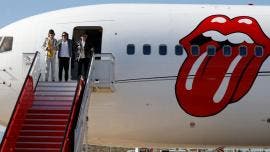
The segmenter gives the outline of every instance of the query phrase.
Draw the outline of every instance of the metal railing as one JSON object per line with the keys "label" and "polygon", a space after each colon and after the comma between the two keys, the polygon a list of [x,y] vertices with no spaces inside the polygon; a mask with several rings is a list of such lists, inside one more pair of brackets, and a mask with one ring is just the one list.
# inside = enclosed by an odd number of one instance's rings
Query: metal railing
{"label": "metal railing", "polygon": [[34,89],[39,80],[40,75],[40,71],[38,69],[40,65],[39,64],[40,56],[39,52],[36,52],[33,61],[27,74],[23,85],[17,101],[6,130],[3,138],[1,143],[0,150],[2,152],[9,151],[13,151],[15,146],[16,138],[17,138],[19,134],[19,130],[24,120],[26,111],[31,107],[33,103]]}
{"label": "metal railing", "polygon": [[[112,87],[113,83],[114,83],[114,63],[115,59],[113,55],[110,53],[103,53],[101,54],[95,54],[92,56],[88,74],[87,79],[85,86],[81,105],[80,110],[78,116],[77,122],[74,133],[74,151],[77,152],[81,152],[83,147],[83,142],[88,129],[87,127],[88,119],[88,110],[90,102],[90,97],[92,92],[92,88],[95,87],[96,81],[98,78],[96,76],[97,69],[100,62],[109,61],[111,65],[112,63],[113,65],[108,68],[112,68],[110,74],[110,76],[104,81],[102,81],[107,83],[106,87],[107,86]],[[86,135],[86,139],[87,141],[87,137]],[[103,71],[106,72],[108,71]]]}
{"label": "metal railing", "polygon": [[93,82],[93,81],[91,78],[93,74],[94,63],[95,55],[93,55],[91,61],[88,74],[87,79],[84,90],[82,101],[78,118],[76,126],[74,133],[74,151],[76,152],[80,152],[82,151],[81,147],[82,148],[83,141],[85,129],[87,125],[88,117],[87,118],[88,111],[88,107],[90,102],[91,90],[91,86]]}
{"label": "metal railing", "polygon": [[41,56],[39,52],[37,51],[33,60],[33,62],[29,70],[29,71],[28,75],[32,76],[33,79],[34,91],[40,79],[41,75]]}
{"label": "metal railing", "polygon": [[84,90],[82,101],[79,113],[77,122],[74,133],[74,151],[77,152],[81,152],[82,150],[83,141],[85,130],[87,126],[88,118],[88,109],[90,101],[91,91],[91,86],[93,82],[92,78],[91,80],[93,74],[94,64],[95,55],[93,55],[91,61],[88,74],[87,79]]}
{"label": "metal railing", "polygon": [[80,108],[80,102],[82,99],[82,94],[84,90],[85,86],[84,80],[81,78],[78,82],[76,89],[76,91],[73,102],[70,114],[68,119],[68,123],[66,127],[65,132],[63,144],[61,151],[64,152],[68,152],[72,150],[69,150],[73,148],[73,140],[74,142],[73,136],[74,132],[74,124],[76,124],[77,113]]}
{"label": "metal railing", "polygon": [[[87,133],[88,127],[87,129],[88,117],[88,110],[90,102],[90,97],[92,92],[92,88],[95,87],[96,83],[96,79],[100,78],[97,78],[95,72],[98,72],[95,70],[98,70],[99,66],[96,66],[101,62],[106,61],[110,61],[110,65],[111,63],[113,65],[108,68],[112,68],[110,74],[109,78],[102,82],[108,83],[105,85],[113,88],[114,80],[114,63],[115,59],[113,55],[110,53],[103,53],[101,54],[94,54],[92,57],[90,66],[89,71],[86,82],[83,96],[81,105],[76,126],[74,133],[74,151],[76,152],[80,152],[82,151],[84,138],[86,137],[86,141],[87,139]],[[107,72],[106,70],[103,72]]]}
{"label": "metal railing", "polygon": [[114,68],[115,64],[115,57],[110,53],[103,53],[101,54],[96,54],[95,57],[95,67],[93,76],[94,82],[93,87],[98,89],[109,89],[113,92],[114,91],[115,77],[115,72]]}

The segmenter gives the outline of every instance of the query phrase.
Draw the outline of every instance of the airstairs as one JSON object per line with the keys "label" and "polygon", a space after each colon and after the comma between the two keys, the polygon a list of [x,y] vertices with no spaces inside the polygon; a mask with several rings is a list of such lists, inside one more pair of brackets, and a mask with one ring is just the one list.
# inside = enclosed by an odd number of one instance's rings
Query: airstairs
{"label": "airstairs", "polygon": [[105,54],[93,55],[90,66],[87,81],[81,79],[77,81],[64,82],[47,82],[41,81],[42,74],[41,67],[41,59],[40,55],[37,51],[36,53],[24,83],[3,138],[1,143],[0,152],[11,152],[15,151],[22,152],[65,152],[82,151],[82,147],[85,140],[85,132],[87,128],[88,118],[88,109],[90,100],[90,96],[93,88],[104,88],[114,90],[114,57],[110,54]]}

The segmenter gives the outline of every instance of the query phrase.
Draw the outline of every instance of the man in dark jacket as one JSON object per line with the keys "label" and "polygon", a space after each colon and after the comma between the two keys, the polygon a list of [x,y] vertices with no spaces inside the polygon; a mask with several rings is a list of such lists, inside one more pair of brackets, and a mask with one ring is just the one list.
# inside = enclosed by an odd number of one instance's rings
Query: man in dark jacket
{"label": "man in dark jacket", "polygon": [[72,41],[69,39],[68,34],[67,32],[63,32],[62,35],[62,39],[58,41],[57,47],[59,52],[58,51],[59,67],[59,72],[58,77],[59,75],[59,81],[62,81],[62,74],[64,68],[65,74],[65,81],[68,81],[69,69],[69,65],[70,59],[72,56]]}
{"label": "man in dark jacket", "polygon": [[[87,41],[87,34],[83,33],[85,34],[82,34],[80,38],[82,39],[78,42],[77,46],[77,50],[78,58],[77,56],[78,64],[78,77],[79,79],[81,75],[83,75],[85,79],[87,78],[88,70],[91,59],[94,49],[92,48],[91,47]],[[83,68],[84,74],[82,74],[82,68]]]}

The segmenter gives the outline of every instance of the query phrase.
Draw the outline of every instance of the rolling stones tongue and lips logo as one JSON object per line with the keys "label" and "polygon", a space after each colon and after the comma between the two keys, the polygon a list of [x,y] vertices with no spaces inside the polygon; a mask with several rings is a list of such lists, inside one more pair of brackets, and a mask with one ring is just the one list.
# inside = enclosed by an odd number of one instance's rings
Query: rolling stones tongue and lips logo
{"label": "rolling stones tongue and lips logo", "polygon": [[[180,41],[187,53],[187,57],[179,71],[175,87],[176,96],[179,104],[184,111],[193,116],[202,117],[212,116],[220,112],[229,104],[239,101],[249,90],[252,86],[256,78],[261,66],[270,53],[270,39],[265,35],[257,21],[253,18],[246,16],[242,16],[231,19],[229,17],[222,15],[213,15],[203,20],[194,31],[182,39]],[[262,46],[264,51],[262,58],[254,56],[254,50],[256,46]],[[207,56],[207,47],[208,45],[216,46],[216,54],[213,56]],[[199,45],[200,51],[199,55],[195,56],[191,54],[191,45]],[[222,49],[226,45],[231,46],[231,56],[224,56]],[[239,46],[247,46],[247,56],[239,56]],[[243,40],[232,44],[233,36],[238,35],[242,35]],[[218,35],[214,34],[218,34],[228,38],[221,40],[216,40]],[[230,74],[230,76],[226,78],[226,74]],[[211,33],[215,35],[210,36]],[[192,78],[190,77],[194,74]]]}

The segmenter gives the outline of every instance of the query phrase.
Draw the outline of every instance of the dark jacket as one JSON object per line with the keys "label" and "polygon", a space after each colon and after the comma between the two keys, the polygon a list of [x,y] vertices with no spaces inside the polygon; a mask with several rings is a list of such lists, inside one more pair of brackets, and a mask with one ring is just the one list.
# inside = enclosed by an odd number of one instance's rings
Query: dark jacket
{"label": "dark jacket", "polygon": [[[72,40],[68,39],[67,42],[68,40],[68,44],[69,54],[71,58],[72,56],[72,48],[73,50]],[[62,39],[60,39],[57,44],[57,49],[59,52],[58,53],[58,57],[60,57],[60,55],[62,44]]]}
{"label": "dark jacket", "polygon": [[[86,41],[84,48],[84,54],[86,58],[91,58],[92,56],[92,51],[93,53],[92,46],[88,43]],[[77,44],[77,48],[76,46],[77,49],[79,45],[81,49],[82,48],[82,44],[80,40]],[[78,49],[77,50],[77,57],[81,56],[80,55],[80,51],[82,50]]]}

